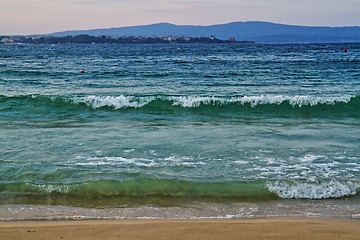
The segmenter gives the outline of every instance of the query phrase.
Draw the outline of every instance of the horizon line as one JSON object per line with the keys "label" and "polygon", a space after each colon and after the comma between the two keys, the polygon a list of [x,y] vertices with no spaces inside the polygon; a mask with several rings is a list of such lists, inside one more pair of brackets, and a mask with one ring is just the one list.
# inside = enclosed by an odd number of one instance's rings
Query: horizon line
{"label": "horizon line", "polygon": [[355,27],[360,27],[360,26],[356,25],[349,25],[335,26],[313,25],[309,25],[291,24],[275,22],[268,21],[262,20],[250,20],[246,21],[233,21],[222,23],[212,24],[208,25],[186,24],[179,24],[168,22],[157,22],[146,24],[133,25],[116,27],[93,28],[89,29],[73,29],[69,30],[57,31],[45,33],[41,33],[19,34],[0,34],[0,36],[29,36],[44,35],[48,35],[58,33],[69,32],[84,31],[103,30],[114,29],[125,28],[138,27],[155,25],[160,24],[168,24],[176,26],[191,26],[206,27],[224,25],[234,23],[256,23],[254,22],[263,23],[268,23],[273,24],[290,26],[307,27],[331,28]]}

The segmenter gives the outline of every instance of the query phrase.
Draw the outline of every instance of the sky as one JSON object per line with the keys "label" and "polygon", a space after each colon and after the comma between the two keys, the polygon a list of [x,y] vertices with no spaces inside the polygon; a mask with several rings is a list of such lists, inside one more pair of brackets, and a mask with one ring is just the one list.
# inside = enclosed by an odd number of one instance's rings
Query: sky
{"label": "sky", "polygon": [[182,25],[209,25],[240,21],[266,21],[285,24],[311,26],[360,26],[360,0],[0,0],[0,35],[33,34],[42,34],[68,30],[81,30],[118,27],[142,25],[164,22]]}

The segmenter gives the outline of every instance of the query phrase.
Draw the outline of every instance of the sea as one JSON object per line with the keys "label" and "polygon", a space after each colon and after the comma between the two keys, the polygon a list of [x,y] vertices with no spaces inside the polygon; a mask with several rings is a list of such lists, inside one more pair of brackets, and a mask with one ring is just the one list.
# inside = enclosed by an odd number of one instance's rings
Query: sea
{"label": "sea", "polygon": [[40,45],[24,44],[0,44],[0,220],[129,219],[216,219],[280,217],[327,217],[360,219],[360,43],[272,44],[77,44]]}

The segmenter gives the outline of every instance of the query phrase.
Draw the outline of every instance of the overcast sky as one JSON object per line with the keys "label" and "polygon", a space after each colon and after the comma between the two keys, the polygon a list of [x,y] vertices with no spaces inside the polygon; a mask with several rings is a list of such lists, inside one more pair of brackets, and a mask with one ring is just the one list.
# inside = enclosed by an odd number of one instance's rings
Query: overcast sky
{"label": "overcast sky", "polygon": [[53,0],[0,0],[0,35],[11,34],[35,34],[48,33],[67,30],[79,30],[142,25],[163,22],[178,24],[208,25],[239,21],[269,21],[278,23],[313,26],[360,26],[360,0],[182,0]]}

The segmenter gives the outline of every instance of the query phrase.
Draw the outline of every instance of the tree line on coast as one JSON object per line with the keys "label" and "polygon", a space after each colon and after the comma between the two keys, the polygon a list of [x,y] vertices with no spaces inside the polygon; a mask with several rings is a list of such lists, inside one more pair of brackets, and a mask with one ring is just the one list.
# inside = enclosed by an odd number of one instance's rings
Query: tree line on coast
{"label": "tree line on coast", "polygon": [[81,44],[106,44],[104,43],[111,44],[167,44],[172,43],[179,44],[194,43],[192,44],[201,43],[207,44],[216,43],[255,43],[252,41],[236,41],[235,39],[223,40],[218,39],[213,36],[209,37],[201,37],[169,36],[164,37],[162,36],[158,37],[126,36],[93,36],[85,34],[73,36],[63,36],[59,37],[49,36],[36,36],[28,37],[30,36],[11,37],[6,37],[6,39],[12,40],[8,42],[16,43],[39,44],[64,44],[68,43]]}

